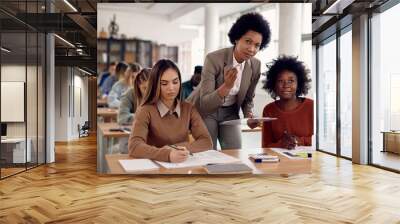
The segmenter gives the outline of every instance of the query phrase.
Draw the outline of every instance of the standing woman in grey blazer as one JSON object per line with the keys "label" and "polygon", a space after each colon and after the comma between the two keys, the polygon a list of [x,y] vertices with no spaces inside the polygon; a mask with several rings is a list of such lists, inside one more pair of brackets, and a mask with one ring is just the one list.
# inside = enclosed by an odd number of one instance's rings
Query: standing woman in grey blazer
{"label": "standing woman in grey blazer", "polygon": [[217,139],[219,140],[222,149],[237,149],[241,148],[241,131],[239,126],[230,126],[220,125],[221,122],[240,118],[238,113],[241,107],[244,117],[253,117],[252,111],[255,88],[260,77],[260,61],[254,57],[258,52],[266,47],[270,41],[271,32],[268,22],[258,13],[249,13],[240,16],[232,26],[228,34],[232,47],[221,49],[210,53],[206,56],[202,73],[202,80],[200,84],[199,93],[198,106],[213,141],[214,149],[217,149]]}

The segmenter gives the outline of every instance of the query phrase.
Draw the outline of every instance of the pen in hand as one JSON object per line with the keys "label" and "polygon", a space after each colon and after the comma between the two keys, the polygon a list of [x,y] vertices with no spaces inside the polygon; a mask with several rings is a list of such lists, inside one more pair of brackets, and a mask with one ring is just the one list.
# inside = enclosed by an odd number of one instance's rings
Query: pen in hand
{"label": "pen in hand", "polygon": [[174,145],[169,145],[170,147],[175,149],[178,150],[185,150],[189,151],[189,153],[192,157],[193,155],[193,153],[188,150],[183,148],[179,148],[178,146]]}

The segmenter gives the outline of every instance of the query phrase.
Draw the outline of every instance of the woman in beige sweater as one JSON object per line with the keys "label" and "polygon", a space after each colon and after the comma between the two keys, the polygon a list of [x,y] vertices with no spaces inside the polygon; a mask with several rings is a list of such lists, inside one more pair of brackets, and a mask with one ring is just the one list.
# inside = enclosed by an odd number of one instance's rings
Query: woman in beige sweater
{"label": "woman in beige sweater", "polygon": [[[133,123],[132,133],[129,139],[128,147],[130,156],[137,158],[146,158],[160,161],[175,162],[182,162],[186,160],[191,152],[198,152],[212,149],[212,141],[200,115],[192,104],[179,100],[181,93],[181,77],[179,69],[172,61],[163,59],[155,64],[150,73],[148,88],[142,105],[136,113],[135,119]],[[189,134],[192,134],[194,141],[189,143],[188,139]],[[176,150],[176,146],[184,150]]]}

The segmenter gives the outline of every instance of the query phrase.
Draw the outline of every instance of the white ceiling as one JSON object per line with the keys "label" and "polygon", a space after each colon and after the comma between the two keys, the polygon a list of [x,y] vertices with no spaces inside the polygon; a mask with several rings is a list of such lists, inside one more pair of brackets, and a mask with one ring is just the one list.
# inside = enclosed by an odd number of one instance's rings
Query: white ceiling
{"label": "white ceiling", "polygon": [[220,17],[247,10],[261,5],[266,3],[111,3],[98,3],[98,11],[105,10],[111,10],[115,12],[128,12],[144,14],[151,15],[155,17],[162,17],[167,20],[171,22],[175,22],[179,24],[188,25],[203,25],[204,23],[205,6],[210,5],[216,7]]}
{"label": "white ceiling", "polygon": [[199,34],[199,27],[203,25],[205,20],[205,7],[210,5],[216,8],[220,18],[232,14],[250,9],[266,3],[98,3],[97,8],[98,15],[97,22],[98,32],[102,29],[107,29],[112,18],[116,14],[116,21],[119,27],[119,34],[125,34],[129,38],[135,37],[142,39],[149,40],[169,45],[174,45],[197,38]]}

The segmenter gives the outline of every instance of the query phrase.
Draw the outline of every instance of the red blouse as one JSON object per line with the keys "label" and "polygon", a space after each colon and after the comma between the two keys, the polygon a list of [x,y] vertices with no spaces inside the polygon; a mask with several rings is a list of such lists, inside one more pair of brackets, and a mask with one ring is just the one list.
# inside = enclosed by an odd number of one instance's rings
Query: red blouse
{"label": "red blouse", "polygon": [[278,119],[273,121],[264,123],[262,129],[262,147],[282,147],[281,141],[280,141],[285,131],[296,136],[298,140],[298,145],[311,146],[312,143],[313,127],[314,126],[313,121],[314,114],[313,107],[313,100],[306,98],[301,98],[305,100],[295,109],[291,111],[282,111],[277,105],[276,101],[268,104],[264,108],[263,113],[263,117],[273,117]]}

